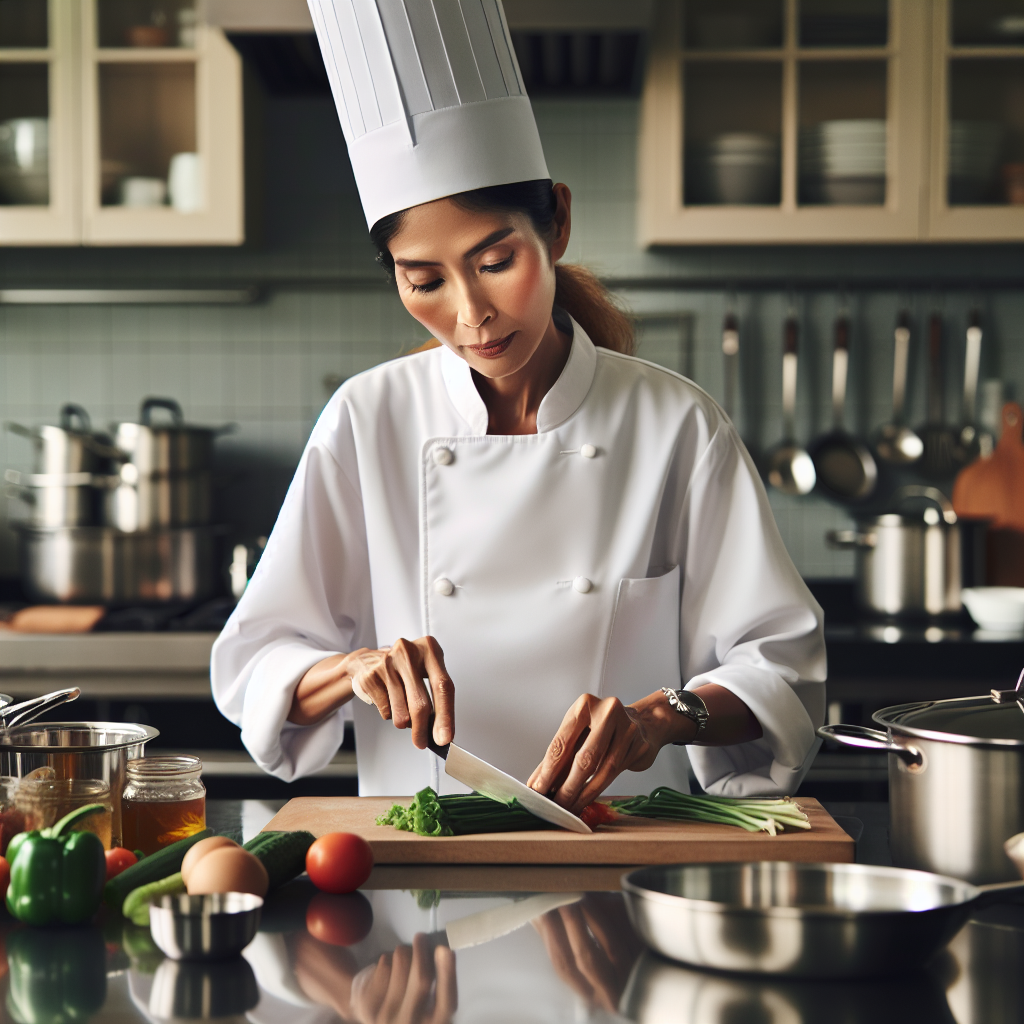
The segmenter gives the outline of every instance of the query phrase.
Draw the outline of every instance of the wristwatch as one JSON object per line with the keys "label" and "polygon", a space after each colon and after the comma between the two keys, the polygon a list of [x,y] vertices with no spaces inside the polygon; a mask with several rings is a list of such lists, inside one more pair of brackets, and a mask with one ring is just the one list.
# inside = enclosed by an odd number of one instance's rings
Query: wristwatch
{"label": "wristwatch", "polygon": [[[702,698],[695,693],[684,689],[676,690],[667,687],[663,687],[661,692],[665,694],[670,705],[679,713],[693,721],[696,725],[696,732],[691,742],[697,740],[705,730],[709,719],[709,714],[705,703]],[[686,745],[681,742],[674,745]]]}

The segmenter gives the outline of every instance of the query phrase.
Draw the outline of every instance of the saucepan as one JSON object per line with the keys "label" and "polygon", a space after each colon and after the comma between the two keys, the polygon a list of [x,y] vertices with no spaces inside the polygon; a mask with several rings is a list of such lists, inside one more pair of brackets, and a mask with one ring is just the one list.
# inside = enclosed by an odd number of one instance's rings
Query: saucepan
{"label": "saucepan", "polygon": [[978,887],[951,877],[906,869],[843,863],[816,864],[761,862],[734,864],[717,863],[646,867],[629,873],[621,880],[628,911],[639,934],[655,952],[694,966],[736,972],[812,978],[845,978],[889,975],[916,970],[952,939],[972,914],[986,906],[1024,897],[1024,881]]}

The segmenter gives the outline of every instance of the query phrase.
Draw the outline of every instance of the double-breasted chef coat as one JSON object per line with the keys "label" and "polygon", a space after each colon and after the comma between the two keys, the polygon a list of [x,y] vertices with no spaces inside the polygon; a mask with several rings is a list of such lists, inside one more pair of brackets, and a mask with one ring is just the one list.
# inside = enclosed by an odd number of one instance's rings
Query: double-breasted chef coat
{"label": "double-breasted chef coat", "polygon": [[[783,547],[760,480],[730,421],[710,397],[682,376],[639,359],[596,348],[577,323],[565,321],[574,333],[568,362],[538,409],[536,435],[488,435],[488,414],[466,363],[444,346],[385,363],[343,383],[314,428],[261,561],[212,653],[212,691],[219,709],[241,728],[243,742],[263,769],[287,781],[325,767],[340,745],[346,713],[354,718],[361,795],[408,795],[431,783],[445,793],[465,790],[438,770],[439,761],[358,699],[310,728],[286,722],[295,687],[308,668],[333,654],[432,634],[440,643],[455,688],[456,742],[522,780],[539,764],[568,707],[584,692],[631,701],[662,688],[717,683],[739,695],[761,722],[763,738],[729,747],[686,747],[697,781],[711,793],[735,796],[794,792],[817,748],[814,729],[823,721],[825,662],[821,613]],[[669,746],[647,773],[624,772],[608,792],[646,792],[660,783],[687,790],[685,748]]]}

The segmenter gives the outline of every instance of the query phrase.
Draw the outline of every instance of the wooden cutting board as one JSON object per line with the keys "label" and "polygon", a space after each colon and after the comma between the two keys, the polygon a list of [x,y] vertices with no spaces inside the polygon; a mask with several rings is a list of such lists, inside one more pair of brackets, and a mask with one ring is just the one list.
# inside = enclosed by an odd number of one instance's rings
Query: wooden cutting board
{"label": "wooden cutting board", "polygon": [[292,799],[268,824],[265,830],[307,830],[317,836],[337,830],[361,835],[371,844],[376,864],[525,864],[640,865],[666,863],[735,862],[784,860],[806,862],[853,862],[855,843],[814,798],[796,800],[809,816],[813,828],[771,836],[764,833],[749,833],[737,827],[693,822],[668,822],[637,818],[606,826],[588,836],[560,830],[428,838],[375,824],[375,819],[397,802],[408,804],[409,798],[365,797],[303,797]]}

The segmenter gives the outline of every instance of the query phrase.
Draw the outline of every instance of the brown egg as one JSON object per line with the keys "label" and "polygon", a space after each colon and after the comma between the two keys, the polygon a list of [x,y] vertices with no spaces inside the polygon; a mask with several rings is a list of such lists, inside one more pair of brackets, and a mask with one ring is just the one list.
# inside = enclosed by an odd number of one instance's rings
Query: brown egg
{"label": "brown egg", "polygon": [[226,847],[238,848],[238,844],[226,836],[213,836],[194,844],[185,854],[180,870],[183,881],[187,887],[193,867],[203,858],[215,849]]}
{"label": "brown egg", "polygon": [[264,896],[269,888],[269,879],[266,869],[260,860],[249,852],[237,847],[225,847],[211,851],[192,867],[186,887],[189,895],[198,895],[231,892],[244,892]]}

